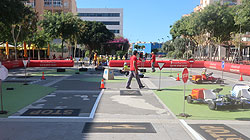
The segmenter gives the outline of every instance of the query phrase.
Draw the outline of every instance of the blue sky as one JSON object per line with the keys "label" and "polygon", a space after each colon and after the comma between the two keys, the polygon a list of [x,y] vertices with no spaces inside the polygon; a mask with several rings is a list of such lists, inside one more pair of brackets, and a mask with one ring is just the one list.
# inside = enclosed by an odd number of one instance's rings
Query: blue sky
{"label": "blue sky", "polygon": [[182,15],[191,13],[196,6],[199,5],[200,0],[76,0],[78,8],[123,8],[124,12],[124,32],[123,36],[129,39],[130,42],[142,41],[149,42],[158,42],[158,39],[163,42],[162,38],[164,38],[164,41],[169,40],[167,36],[171,37],[169,33],[170,29],[169,25],[173,25],[174,22],[181,18]]}

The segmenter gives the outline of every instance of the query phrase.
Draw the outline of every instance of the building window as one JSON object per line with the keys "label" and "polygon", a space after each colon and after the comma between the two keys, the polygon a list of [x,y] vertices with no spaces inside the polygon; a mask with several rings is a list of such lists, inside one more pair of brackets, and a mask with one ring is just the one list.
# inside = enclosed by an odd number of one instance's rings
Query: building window
{"label": "building window", "polygon": [[44,6],[47,7],[51,7],[52,5],[52,0],[44,0]]}
{"label": "building window", "polygon": [[52,0],[44,0],[44,6],[47,7],[51,7],[52,5]]}
{"label": "building window", "polygon": [[78,16],[83,17],[120,17],[120,13],[78,13]]}
{"label": "building window", "polygon": [[119,34],[120,32],[120,30],[109,30],[110,32]]}
{"label": "building window", "polygon": [[69,7],[68,2],[64,2],[64,7],[68,7],[68,5]]}
{"label": "building window", "polygon": [[53,6],[56,7],[61,7],[62,5],[62,4],[61,0],[53,0]]}
{"label": "building window", "polygon": [[106,25],[120,25],[120,22],[116,22],[115,20],[115,22],[109,21],[97,21],[100,22]]}

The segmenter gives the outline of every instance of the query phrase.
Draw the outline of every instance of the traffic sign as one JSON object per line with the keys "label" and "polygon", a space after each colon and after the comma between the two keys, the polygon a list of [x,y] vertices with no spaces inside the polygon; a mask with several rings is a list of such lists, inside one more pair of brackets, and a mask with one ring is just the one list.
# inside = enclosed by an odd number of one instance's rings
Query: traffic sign
{"label": "traffic sign", "polygon": [[188,79],[188,69],[186,68],[185,67],[182,73],[182,79],[184,83],[186,83]]}
{"label": "traffic sign", "polygon": [[192,64],[196,61],[194,59],[190,59],[188,60],[190,64]]}
{"label": "traffic sign", "polygon": [[225,62],[223,60],[222,63],[221,68],[224,69],[225,67]]}
{"label": "traffic sign", "polygon": [[159,61],[158,66],[159,64],[159,69],[162,70],[162,69],[165,64],[166,63],[160,63]]}
{"label": "traffic sign", "polygon": [[23,60],[24,67],[26,67],[28,62],[28,60]]}
{"label": "traffic sign", "polygon": [[3,65],[1,65],[0,68],[0,80],[5,80],[8,76],[8,69]]}

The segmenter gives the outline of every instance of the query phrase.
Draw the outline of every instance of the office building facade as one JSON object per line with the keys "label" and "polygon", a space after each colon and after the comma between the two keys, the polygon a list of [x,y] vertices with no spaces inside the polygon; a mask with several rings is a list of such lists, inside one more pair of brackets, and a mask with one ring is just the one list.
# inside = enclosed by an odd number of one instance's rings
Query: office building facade
{"label": "office building facade", "polygon": [[78,15],[82,20],[87,21],[94,21],[101,22],[106,25],[107,29],[108,29],[112,32],[117,36],[123,36],[123,9],[121,8],[79,8],[77,9]]}
{"label": "office building facade", "polygon": [[[162,43],[154,42],[138,42],[136,43],[132,43],[132,51],[136,50],[140,52],[143,52],[143,54],[147,54],[145,53],[149,54],[155,49],[163,48],[162,47],[163,44]],[[133,46],[136,46],[134,45],[145,46],[145,48],[143,49],[137,49]]]}
{"label": "office building facade", "polygon": [[25,2],[26,5],[30,5],[31,7],[35,9],[36,12],[38,12],[39,19],[42,19],[42,16],[41,16],[44,12],[45,11],[51,11],[53,13],[57,12],[61,13],[62,12],[66,13],[70,12],[74,14],[75,15],[77,14],[77,10],[76,1],[74,0],[27,0],[29,1]]}

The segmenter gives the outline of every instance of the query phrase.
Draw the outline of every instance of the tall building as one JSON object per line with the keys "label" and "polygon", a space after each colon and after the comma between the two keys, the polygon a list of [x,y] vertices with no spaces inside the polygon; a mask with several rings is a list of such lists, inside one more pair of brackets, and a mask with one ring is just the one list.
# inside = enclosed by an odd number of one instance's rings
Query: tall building
{"label": "tall building", "polygon": [[77,13],[76,1],[74,0],[27,0],[29,1],[24,3],[27,5],[29,5],[33,7],[38,14],[40,20],[42,18],[41,16],[44,12],[45,11],[50,11],[54,13],[55,12],[66,12],[64,13],[70,12],[76,15]]}
{"label": "tall building", "polygon": [[121,8],[78,8],[78,15],[82,20],[87,21],[94,21],[101,22],[105,24],[107,28],[108,29],[112,32],[117,36],[123,36],[123,9]]}

